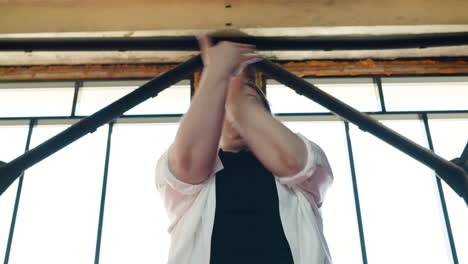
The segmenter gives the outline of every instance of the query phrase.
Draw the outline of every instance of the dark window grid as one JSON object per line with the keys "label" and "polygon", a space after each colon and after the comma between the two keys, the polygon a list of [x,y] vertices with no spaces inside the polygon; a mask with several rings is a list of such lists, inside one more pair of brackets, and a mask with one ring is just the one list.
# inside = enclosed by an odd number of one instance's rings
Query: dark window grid
{"label": "dark window grid", "polygon": [[[90,81],[134,81],[151,80],[147,78],[134,78],[116,79],[98,79],[74,80],[74,92],[73,99],[71,107],[71,115],[55,116],[28,116],[6,117],[0,117],[0,121],[3,120],[25,120],[36,119],[40,120],[49,119],[79,118],[84,118],[88,116],[76,115],[76,111],[79,99],[80,93],[81,88],[85,88],[84,83],[85,81],[89,82]],[[29,83],[33,82],[38,83],[62,82],[66,81],[70,81],[70,79],[57,80],[38,80],[30,81],[26,80],[12,81],[4,81],[0,80],[0,84],[5,83]],[[125,117],[129,116],[142,117],[177,116],[181,116],[184,114],[161,114],[139,115],[124,115]],[[191,97],[192,97],[194,89],[194,81],[193,75],[188,79],[181,81],[189,81],[190,85]]]}
{"label": "dark window grid", "polygon": [[[5,251],[4,264],[8,264],[9,262],[9,258],[11,250],[13,239],[15,227],[17,214],[19,206],[22,188],[25,173],[23,172],[19,178],[19,179],[13,212],[11,222],[8,239]],[[31,119],[29,123],[29,127],[28,132],[25,149],[25,153],[29,150],[34,126],[38,123],[36,119]]]}
{"label": "dark window grid", "polygon": [[356,213],[357,221],[358,225],[359,237],[361,248],[362,264],[368,264],[365,242],[364,230],[361,212],[357,180],[356,176],[354,158],[352,146],[351,136],[349,130],[349,122],[344,121],[347,145],[349,160],[352,182]]}
{"label": "dark window grid", "polygon": [[381,106],[381,110],[382,112],[386,112],[385,100],[383,91],[382,86],[382,84],[381,77],[377,76],[378,77],[374,77],[373,79],[377,89],[377,93],[379,97],[379,101]]}
{"label": "dark window grid", "polygon": [[107,189],[108,170],[109,166],[110,157],[110,153],[112,134],[114,122],[110,122],[108,128],[108,134],[106,148],[105,164],[104,169],[102,188],[100,207],[97,236],[96,244],[95,257],[95,264],[98,264],[100,259],[100,253],[102,234],[104,214],[106,193]]}
{"label": "dark window grid", "polygon": [[[381,107],[381,111],[363,112],[367,114],[386,113],[386,104],[382,87],[381,77],[389,77],[383,75],[379,76],[373,75],[362,75],[358,76],[335,76],[331,77],[327,76],[305,77],[304,79],[326,79],[349,78],[371,78],[373,79],[378,91],[378,98],[376,98],[380,103]],[[28,120],[32,118],[47,119],[70,117],[75,118],[83,118],[88,116],[79,116],[75,115],[76,109],[78,102],[80,88],[83,88],[83,80],[75,80],[75,89],[73,101],[71,108],[71,112],[70,116],[30,116],[20,117],[22,116],[14,117],[0,117],[0,120]],[[445,113],[465,113],[468,109],[465,110],[435,110],[413,111],[389,111],[389,113],[395,114],[404,113],[402,114],[411,113],[417,114],[432,113],[442,114]],[[392,78],[407,77],[417,77],[446,76],[444,77],[468,76],[465,74],[455,74],[449,75],[434,74],[430,75],[406,75],[392,76]],[[85,81],[115,81],[150,80],[147,78],[136,78],[114,79],[111,78],[107,79],[88,79]],[[181,116],[184,114],[162,114],[128,115],[123,114],[122,116],[129,117],[129,116],[142,117],[176,116]],[[190,95],[192,100],[194,89],[194,78],[192,74],[188,80],[190,83]],[[262,76],[264,87],[261,89],[267,94],[267,81],[272,79],[262,74]],[[39,80],[34,82],[40,83],[43,82],[52,82],[71,81],[69,80]],[[319,115],[326,114],[331,114],[329,113],[320,113],[308,112],[306,113],[291,113],[294,114],[308,114],[306,115],[315,114]],[[13,82],[17,83],[28,82],[32,82],[22,80],[20,81],[0,81],[0,83],[9,83]],[[290,113],[277,113],[278,116],[285,115],[290,115]]]}
{"label": "dark window grid", "polygon": [[[435,114],[467,114],[468,110],[441,110],[439,111],[404,111],[392,112],[394,111],[386,112],[362,112],[368,115],[375,117],[389,115],[408,115]],[[0,121],[5,121],[12,120],[10,121],[37,119],[38,120],[72,120],[76,119],[76,120],[88,117],[89,116],[76,116],[76,115],[72,117],[70,116],[35,116],[13,117],[0,117]],[[136,119],[141,118],[160,118],[181,117],[185,114],[144,114],[140,115],[124,115],[119,118],[131,119],[134,118]],[[275,113],[275,116],[281,117],[282,116],[332,116],[335,114],[326,112],[314,113],[313,112],[309,113],[307,112],[303,113],[297,112],[299,113]]]}
{"label": "dark window grid", "polygon": [[[104,79],[92,80],[88,79],[84,80],[80,88],[91,88],[89,87],[97,88],[92,86],[87,86],[86,83],[93,82],[96,86],[100,82],[108,82],[110,81],[114,83],[118,83],[119,81],[123,82],[134,81],[147,81],[153,80],[148,78],[126,78],[124,79]],[[192,73],[188,78],[180,80],[178,83],[182,82],[189,85],[190,93],[190,100],[191,102],[194,92],[194,76]],[[129,116],[144,117],[153,115],[153,114],[122,114],[126,117]],[[175,116],[182,115],[184,114],[154,114],[156,116]],[[117,98],[114,102],[118,100],[139,88],[138,87],[124,95],[119,98]],[[88,115],[76,115],[73,117],[81,117],[79,118],[86,117],[92,115],[92,114]],[[98,87],[104,89],[108,87],[113,87],[112,85],[108,86],[105,85],[101,86]],[[78,92],[78,100],[80,95]],[[165,89],[171,89],[169,87]],[[152,98],[148,98],[149,101]],[[109,105],[113,102],[111,102],[107,105]],[[76,103],[78,104],[79,99]],[[96,112],[100,110],[99,108]]]}
{"label": "dark window grid", "polygon": [[[402,115],[400,116],[412,115],[435,114],[445,114],[449,115],[454,114],[468,114],[468,110],[458,110],[454,111],[412,111],[390,112],[363,112],[374,118],[379,119],[379,117],[390,116],[395,116]],[[0,122],[3,121],[10,121],[29,120],[33,119],[38,120],[77,120],[89,117],[87,116],[76,116],[72,117],[66,116],[48,116],[34,117],[30,116],[28,117],[16,117],[0,118]],[[124,119],[128,120],[135,119],[135,120],[143,118],[153,119],[156,118],[167,119],[180,118],[185,114],[150,114],[146,115],[124,115],[116,119],[117,120]],[[278,113],[274,116],[281,117],[302,117],[309,117],[334,116],[334,113]],[[139,122],[135,121],[137,123]]]}
{"label": "dark window grid", "polygon": [[[465,113],[468,109],[468,104],[466,109],[462,110],[431,110],[409,111],[386,111],[386,103],[383,89],[382,80],[383,77],[399,78],[412,77],[464,77],[468,76],[467,74],[436,74],[418,75],[413,74],[409,75],[388,76],[384,75],[368,75],[346,76],[321,76],[305,77],[302,79],[310,80],[313,85],[313,80],[322,79],[335,79],[344,78],[348,79],[361,78],[371,78],[376,86],[378,98],[375,99],[379,101],[381,107],[381,111],[374,111],[370,112],[364,111],[362,112],[368,114],[385,113],[393,113],[391,114],[408,113],[420,114],[429,113],[438,113],[442,114],[447,113]],[[269,80],[273,80],[275,79],[265,77],[264,82],[265,84]],[[275,115],[283,115],[287,113],[279,113]],[[310,113],[315,114],[315,111]],[[308,112],[303,114],[310,114]],[[321,112],[316,114],[322,114]]]}
{"label": "dark window grid", "polygon": [[[358,224],[362,254],[363,263],[367,264],[367,256],[365,247],[364,234],[360,209],[358,187],[357,185],[351,141],[351,137],[349,133],[349,124],[344,121],[348,146],[348,152],[350,160],[350,164],[351,174],[353,178],[353,189],[356,207],[356,213],[358,220]],[[444,111],[403,111],[387,112],[385,108],[385,99],[383,94],[380,76],[366,76],[373,78],[377,85],[379,100],[381,102],[382,110],[378,112],[365,112],[371,115],[374,114],[378,115],[395,114],[419,114],[427,117],[428,113],[450,114],[451,113],[468,113],[468,110]],[[109,158],[110,142],[112,130],[112,125],[110,125],[109,130],[106,157],[106,162],[103,181],[103,190],[101,196],[101,204],[97,239],[96,248],[95,263],[99,262],[100,243],[102,231],[102,223],[104,214],[105,196],[105,191],[107,180],[107,175]],[[75,87],[75,93],[72,108],[71,116],[67,117],[54,116],[40,117],[0,118],[0,120],[19,120],[30,119],[30,129],[28,133],[28,139],[26,148],[29,149],[29,145],[32,129],[37,120],[42,119],[59,119],[84,118],[87,116],[74,116],[79,88],[82,87],[82,82],[76,80]],[[447,207],[441,186],[440,179],[436,178],[442,207],[447,227],[447,230],[453,258],[454,258],[454,263],[458,263],[453,236],[450,225],[450,220],[447,211]],[[5,256],[5,263],[8,263],[8,259],[12,243],[13,234],[20,197],[23,178],[24,174],[20,177],[14,211],[11,223],[10,233]],[[169,114],[157,115],[136,115],[122,116],[126,118],[159,117],[180,117],[184,114]],[[290,113],[286,114],[276,114],[279,116],[307,116],[334,115],[330,113]],[[427,127],[426,132],[429,142],[431,150],[433,150],[432,143],[430,136],[430,132]],[[193,93],[193,76],[190,80],[191,92],[191,96]],[[415,77],[415,75],[406,75],[404,76],[394,76],[397,77]],[[423,75],[426,76],[448,76],[446,75]],[[265,77],[264,82],[265,87],[267,79]],[[340,78],[335,76],[326,78]],[[467,76],[465,75],[452,75],[455,76]],[[351,76],[342,76],[348,78]],[[367,77],[365,76],[356,76],[359,77]],[[134,79],[125,79],[128,80],[136,80]]]}
{"label": "dark window grid", "polygon": [[82,86],[83,88],[83,81],[79,80],[78,80],[74,82],[76,83],[75,84],[74,95],[73,100],[71,113],[71,117],[74,117],[75,115],[78,98],[79,92],[79,90]]}
{"label": "dark window grid", "polygon": [[[362,260],[364,264],[367,264],[367,256],[365,244],[364,227],[360,207],[358,187],[356,176],[353,151],[352,149],[351,136],[349,132],[349,126],[348,122],[344,122],[346,135],[351,174],[352,176],[353,192],[355,200],[356,212],[360,239]],[[107,142],[106,157],[101,198],[101,203],[98,228],[97,240],[96,244],[95,263],[99,263],[100,244],[103,226],[104,210],[106,192],[108,167],[110,156],[110,146],[113,123],[110,122]],[[448,234],[451,251],[455,264],[458,264],[457,254],[455,248],[455,244],[450,224],[450,220],[447,211],[447,207],[440,180],[441,179],[437,178],[437,186],[439,190],[440,200],[442,206]],[[13,234],[17,211],[18,210],[23,176],[21,176],[18,188],[13,215],[11,223],[10,233],[5,256],[5,263],[8,263],[8,259],[12,244]],[[42,117],[40,118],[31,118],[26,149],[26,152],[29,148],[29,144],[32,133],[33,126],[41,119],[47,119],[47,117]],[[426,129],[426,134],[428,138],[430,149],[433,150],[432,141],[428,127]],[[379,113],[378,116],[384,116],[395,115],[394,113],[390,113]],[[421,113],[422,119],[427,118],[428,113]],[[316,116],[310,114],[298,115],[301,116]],[[289,114],[286,116],[299,116],[294,114]],[[126,119],[133,119],[133,116],[126,117]],[[403,113],[414,115],[411,111],[410,113]],[[468,111],[464,111],[464,113],[468,113]]]}
{"label": "dark window grid", "polygon": [[[436,183],[440,201],[447,234],[449,242],[452,258],[454,264],[458,264],[459,263],[457,254],[454,240],[452,230],[448,213],[446,201],[440,178],[435,175],[436,179]],[[420,115],[420,117],[424,125],[428,145],[430,150],[434,152],[434,148],[428,120],[427,113]]]}

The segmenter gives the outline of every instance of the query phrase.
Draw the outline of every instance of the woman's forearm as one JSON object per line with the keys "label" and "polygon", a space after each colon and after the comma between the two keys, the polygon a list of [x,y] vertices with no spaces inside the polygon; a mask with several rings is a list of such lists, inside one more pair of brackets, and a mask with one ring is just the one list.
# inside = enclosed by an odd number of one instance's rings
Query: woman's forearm
{"label": "woman's forearm", "polygon": [[237,106],[233,109],[232,113],[233,124],[246,142],[250,149],[268,170],[281,177],[293,175],[299,171],[305,166],[306,160],[306,148],[303,142],[297,135],[267,112],[260,103],[249,100],[241,100]]}
{"label": "woman's forearm", "polygon": [[181,119],[174,143],[169,151],[169,163],[172,170],[181,180],[194,184],[204,181],[209,175],[213,167],[218,150],[219,141],[221,135],[225,110],[225,104],[229,80],[229,76],[224,75],[208,68],[205,68],[202,73],[200,84],[186,113]]}

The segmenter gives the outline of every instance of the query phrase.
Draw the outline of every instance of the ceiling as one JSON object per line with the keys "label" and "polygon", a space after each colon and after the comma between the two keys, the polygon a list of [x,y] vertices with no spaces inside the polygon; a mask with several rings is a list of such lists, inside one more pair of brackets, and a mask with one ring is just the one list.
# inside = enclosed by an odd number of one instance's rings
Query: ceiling
{"label": "ceiling", "polygon": [[114,0],[0,0],[0,33],[76,32],[114,31],[171,30],[245,28],[310,27],[406,25],[468,25],[468,1],[464,0],[347,0],[233,0],[186,0],[166,1],[134,0],[128,1]]}
{"label": "ceiling", "polygon": [[[175,1],[135,0],[130,1],[116,0],[0,0],[0,38],[35,37],[39,38],[82,37],[99,37],[168,36],[195,35],[204,32],[210,33],[222,30],[238,30],[253,36],[301,36],[406,34],[444,32],[468,32],[468,1],[464,0],[317,0],[225,0],[221,1],[207,0],[179,0]],[[194,53],[179,52],[9,52],[0,52],[0,65],[50,64],[100,63],[171,62],[183,61]],[[402,51],[354,51],[270,52],[263,55],[280,59],[347,58],[392,58],[404,55],[409,57],[446,56],[468,56],[468,47],[463,46],[417,50],[417,49]]]}

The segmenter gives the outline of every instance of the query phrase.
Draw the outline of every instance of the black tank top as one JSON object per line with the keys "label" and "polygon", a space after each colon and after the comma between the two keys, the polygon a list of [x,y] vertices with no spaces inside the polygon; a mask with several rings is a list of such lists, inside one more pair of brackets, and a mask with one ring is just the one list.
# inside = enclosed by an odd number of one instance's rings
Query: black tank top
{"label": "black tank top", "polygon": [[237,153],[226,152],[220,149],[219,155],[224,167],[216,176],[216,204],[214,224],[212,234],[210,264],[255,264],[263,263],[274,264],[293,264],[292,254],[281,223],[278,198],[274,177],[256,158],[252,152],[243,150]]}

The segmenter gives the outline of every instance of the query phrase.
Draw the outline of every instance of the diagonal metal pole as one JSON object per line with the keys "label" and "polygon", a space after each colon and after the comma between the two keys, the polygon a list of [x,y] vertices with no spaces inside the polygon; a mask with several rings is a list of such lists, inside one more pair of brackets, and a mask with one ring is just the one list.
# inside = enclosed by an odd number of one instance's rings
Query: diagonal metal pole
{"label": "diagonal metal pole", "polygon": [[265,59],[252,65],[255,69],[268,75],[272,78],[301,94],[318,103],[331,111],[335,114],[356,125],[362,130],[370,133],[403,152],[436,171],[438,177],[445,181],[457,194],[463,198],[468,206],[468,173],[460,166],[441,157],[427,149],[420,146],[416,143],[385,126],[373,118],[355,109],[323,91],[303,79],[298,77],[267,59]]}
{"label": "diagonal metal pole", "polygon": [[[266,59],[252,65],[253,67],[291,88],[298,93],[315,101],[345,119],[359,126],[363,131],[367,131],[426,165],[435,170],[439,177],[443,180],[459,195],[468,203],[468,175],[461,167],[452,162],[448,161],[383,125],[376,120],[364,114],[324,92],[318,88]],[[82,120],[66,130],[12,161],[5,166],[0,168],[0,196],[14,180],[19,177],[20,173],[45,158],[86,134],[94,131],[100,126],[114,120],[128,110],[149,98],[155,96],[161,91],[175,83],[186,75],[191,73],[203,65],[200,56],[196,56],[159,77],[152,80],[138,89],[87,118]]]}
{"label": "diagonal metal pole", "polygon": [[20,176],[22,172],[61,149],[87,134],[93,132],[99,127],[110,122],[119,117],[125,112],[137,105],[150,98],[157,96],[157,94],[202,67],[202,61],[200,55],[198,55],[153,79],[139,88],[92,115],[86,118],[81,120],[65,130],[34,148],[30,150],[3,166],[0,166],[0,195]]}

